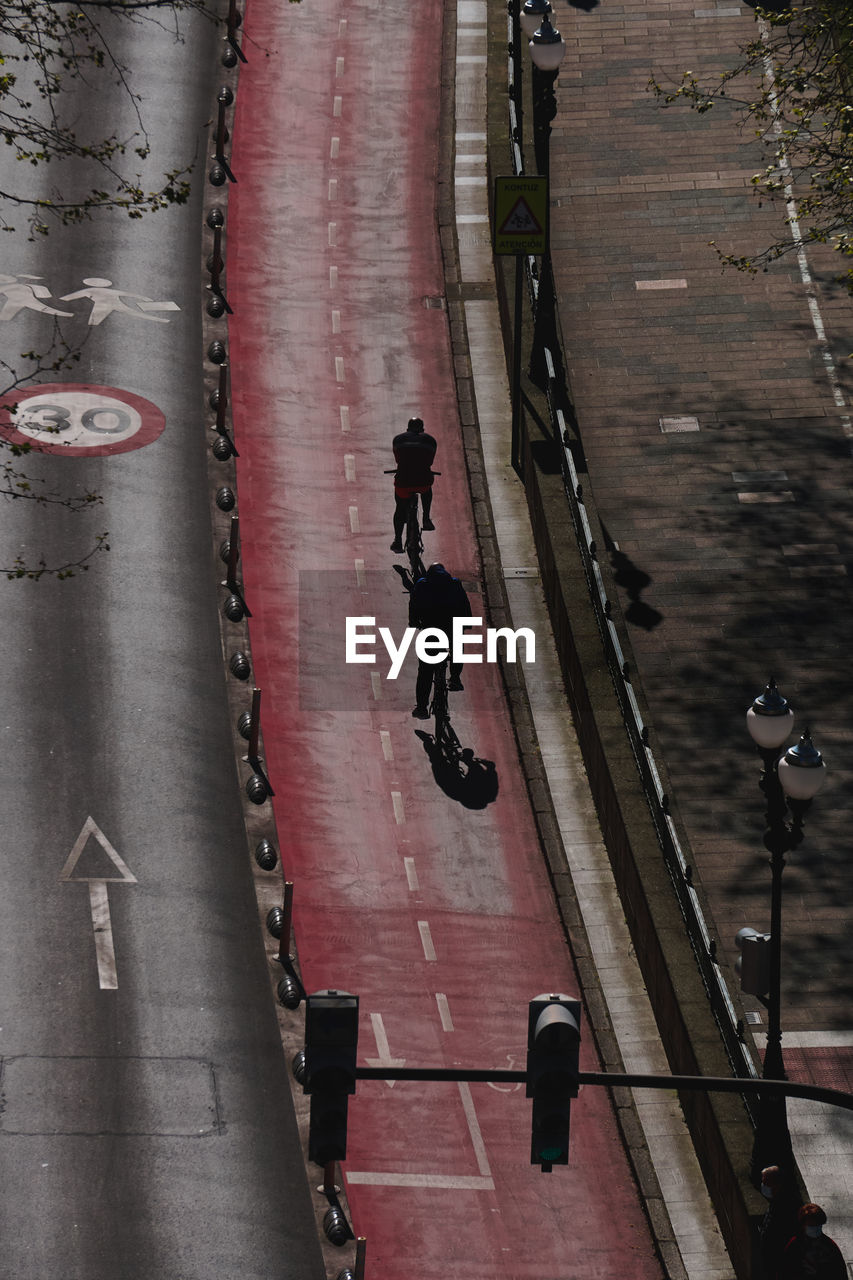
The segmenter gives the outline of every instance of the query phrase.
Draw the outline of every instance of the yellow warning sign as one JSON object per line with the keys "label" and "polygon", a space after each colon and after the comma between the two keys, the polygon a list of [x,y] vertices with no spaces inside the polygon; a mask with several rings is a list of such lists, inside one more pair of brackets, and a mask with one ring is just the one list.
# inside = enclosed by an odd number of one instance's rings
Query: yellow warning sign
{"label": "yellow warning sign", "polygon": [[512,254],[545,254],[547,247],[548,204],[548,179],[540,176],[520,176],[516,177],[496,177],[495,182],[494,219],[494,252],[499,255]]}

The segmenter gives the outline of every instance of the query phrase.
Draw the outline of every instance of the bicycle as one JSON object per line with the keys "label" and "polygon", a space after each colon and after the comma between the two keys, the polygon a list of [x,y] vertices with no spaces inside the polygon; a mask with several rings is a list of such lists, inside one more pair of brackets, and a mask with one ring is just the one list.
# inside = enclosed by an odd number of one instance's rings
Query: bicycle
{"label": "bicycle", "polygon": [[449,655],[437,667],[434,674],[431,710],[435,720],[434,740],[444,759],[450,763],[457,761],[461,758],[462,752],[461,744],[451,723],[449,712],[448,685],[448,669],[450,660]]}
{"label": "bicycle", "polygon": [[[411,578],[412,582],[425,574],[425,567],[423,563],[422,556],[424,549],[422,538],[422,532],[418,518],[418,492],[412,492],[407,500],[404,551],[407,556],[411,569]],[[391,469],[383,473],[397,475],[396,469]],[[432,470],[431,475],[436,476],[442,473]]]}

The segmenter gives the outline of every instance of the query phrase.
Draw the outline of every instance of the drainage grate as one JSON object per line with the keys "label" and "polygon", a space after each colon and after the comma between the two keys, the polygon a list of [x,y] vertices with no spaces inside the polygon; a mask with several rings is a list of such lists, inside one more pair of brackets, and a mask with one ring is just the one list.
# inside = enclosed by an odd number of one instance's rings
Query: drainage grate
{"label": "drainage grate", "polygon": [[444,310],[446,305],[444,296],[439,295],[427,295],[422,298],[423,306],[428,309],[437,309]]}

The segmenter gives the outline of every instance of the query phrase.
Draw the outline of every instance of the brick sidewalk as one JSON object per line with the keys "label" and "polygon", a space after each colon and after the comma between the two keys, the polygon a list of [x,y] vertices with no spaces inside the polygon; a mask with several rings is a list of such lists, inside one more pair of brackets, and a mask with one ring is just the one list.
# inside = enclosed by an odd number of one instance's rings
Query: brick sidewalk
{"label": "brick sidewalk", "polygon": [[[804,1034],[848,1031],[853,1025],[853,933],[849,926],[849,802],[853,740],[853,692],[845,664],[853,622],[848,566],[853,559],[853,466],[848,405],[852,397],[853,303],[830,279],[843,260],[824,250],[807,254],[815,284],[811,300],[794,254],[754,278],[720,266],[709,240],[742,255],[786,234],[783,208],[759,207],[749,178],[767,162],[749,127],[739,130],[725,107],[701,116],[680,105],[663,110],[646,88],[650,75],[677,82],[685,69],[711,79],[758,30],[751,9],[721,4],[716,8],[648,0],[641,4],[602,4],[590,10],[557,4],[556,21],[567,41],[551,144],[552,251],[570,381],[597,510],[612,545],[607,547],[650,715],[653,748],[665,764],[724,965],[735,961],[734,933],[744,925],[768,929],[770,891],[758,760],[745,728],[744,712],[772,673],[827,761],[829,780],[807,819],[804,843],[786,861],[783,908],[783,1029]],[[790,1075],[810,1079],[808,1049],[790,1053]],[[821,1066],[842,1079],[849,1064],[840,1049],[837,1064]],[[821,344],[813,319],[815,306],[827,333]],[[745,1005],[765,1017],[753,997]]]}
{"label": "brick sidewalk", "polygon": [[[557,11],[569,47],[558,85],[559,112],[552,137],[552,246],[571,383],[598,511],[615,548],[610,554],[655,730],[726,955],[733,959],[733,935],[742,924],[766,925],[770,902],[758,765],[742,717],[771,672],[828,759],[829,783],[806,822],[806,839],[785,870],[784,1024],[792,1028],[848,1028],[853,1016],[853,939],[848,927],[848,803],[853,737],[853,693],[844,667],[853,621],[847,565],[853,554],[853,463],[793,257],[754,278],[719,267],[709,239],[744,251],[783,231],[782,214],[759,210],[747,179],[760,165],[760,151],[715,110],[702,118],[680,106],[662,110],[645,90],[649,73],[708,68],[702,47],[732,48],[755,33],[752,13],[708,19],[688,5],[649,0],[643,5]],[[834,352],[853,350],[853,303],[821,286],[818,300]],[[667,420],[693,417],[699,430],[667,430]]]}

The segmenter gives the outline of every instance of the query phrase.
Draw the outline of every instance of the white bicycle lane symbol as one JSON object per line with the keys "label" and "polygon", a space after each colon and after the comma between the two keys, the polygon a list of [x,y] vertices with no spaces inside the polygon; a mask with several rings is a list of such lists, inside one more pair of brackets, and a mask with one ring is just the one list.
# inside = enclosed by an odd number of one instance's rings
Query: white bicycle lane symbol
{"label": "white bicycle lane symbol", "polygon": [[[524,1087],[521,1082],[502,1084],[493,1081],[489,1081],[487,1085],[496,1091],[507,1093],[516,1091]],[[518,1060],[515,1055],[508,1053],[506,1056],[506,1066],[497,1068],[501,1070],[515,1070]]]}
{"label": "white bicycle lane symbol", "polygon": [[155,405],[139,396],[121,389],[83,384],[41,384],[4,396],[0,402],[0,433],[12,442],[32,447],[39,451],[72,456],[103,455],[125,452],[142,447],[158,438],[165,426],[165,417]]}

